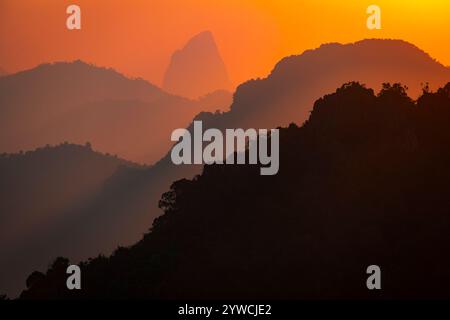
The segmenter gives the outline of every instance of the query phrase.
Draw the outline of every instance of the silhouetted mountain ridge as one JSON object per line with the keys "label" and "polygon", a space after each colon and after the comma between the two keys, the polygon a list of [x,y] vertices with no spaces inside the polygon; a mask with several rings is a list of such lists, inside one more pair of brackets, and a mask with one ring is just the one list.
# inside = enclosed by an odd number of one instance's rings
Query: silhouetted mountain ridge
{"label": "silhouetted mountain ridge", "polygon": [[[67,260],[58,258],[46,273],[35,273],[27,281],[28,289],[22,293],[22,298],[135,298],[230,299],[391,298],[448,298],[450,258],[444,253],[450,250],[448,204],[450,186],[449,151],[447,147],[450,142],[450,83],[436,92],[425,91],[416,103],[409,98],[403,86],[384,84],[379,94],[357,83],[347,83],[334,92],[316,101],[310,118],[301,128],[293,124],[280,130],[280,172],[273,176],[260,176],[258,165],[206,165],[202,174],[192,180],[180,179],[161,197],[160,206],[166,213],[154,221],[151,231],[137,244],[129,248],[119,248],[110,258],[100,257],[81,263],[84,290],[65,290]],[[383,290],[375,292],[366,289],[366,267],[373,264],[380,265],[383,276]]]}
{"label": "silhouetted mountain ridge", "polygon": [[[333,90],[347,80],[381,78],[383,74],[390,75],[396,79],[407,79],[409,74],[422,75],[424,80],[418,81],[418,85],[430,77],[431,73],[421,69],[416,69],[412,66],[397,68],[391,68],[392,63],[388,61],[375,69],[371,64],[378,62],[372,59],[363,59],[365,64],[358,62],[357,56],[372,54],[373,46],[391,53],[395,52],[398,46],[403,46],[408,50],[416,50],[414,46],[405,44],[401,41],[381,40],[377,41],[367,40],[360,43],[363,48],[370,46],[370,50],[357,49],[354,44],[344,45],[332,45],[330,49],[342,50],[348,53],[347,61],[354,61],[357,68],[351,69],[334,66],[344,63],[329,53],[323,54],[322,49],[313,50],[306,54],[310,56],[307,60],[303,55],[288,58],[294,65],[290,68],[279,67],[266,79],[248,81],[240,86],[234,96],[232,108],[229,112],[220,112],[216,113],[202,112],[196,116],[194,120],[202,120],[204,128],[272,128],[284,123],[296,122],[300,124],[308,118],[314,100],[326,93],[327,88]],[[117,241],[123,245],[128,245],[137,241],[151,221],[162,212],[156,207],[161,194],[168,189],[172,181],[191,177],[201,172],[201,166],[183,165],[177,166],[171,163],[170,150],[165,157],[146,170],[131,172],[128,178],[121,176],[120,181],[110,182],[116,187],[103,190],[88,207],[80,209],[73,215],[101,215],[118,217],[118,225],[105,228],[104,239],[100,240],[95,231],[96,227],[92,226],[90,235],[84,238],[89,239],[97,238],[98,249],[105,254],[109,254]],[[434,78],[439,78],[449,70],[442,68]],[[124,225],[127,233],[115,231]],[[375,86],[381,86],[382,82],[371,80]],[[192,132],[192,122],[188,129]],[[74,259],[68,252],[67,256]]]}
{"label": "silhouetted mountain ridge", "polygon": [[[447,83],[450,79],[450,68],[444,66],[432,58],[426,53],[410,43],[400,40],[376,39],[368,39],[348,44],[325,44],[314,50],[308,50],[301,54],[284,58],[278,62],[268,77],[263,79],[250,80],[242,84],[236,89],[234,101],[231,107],[231,112],[221,122],[220,127],[229,127],[231,122],[236,126],[265,128],[280,125],[287,126],[291,121],[301,124],[308,119],[311,106],[316,98],[325,94],[343,83],[351,81],[358,81],[377,90],[381,89],[382,83],[387,82],[394,83],[398,82],[407,85],[409,94],[414,98],[420,95],[424,84],[429,83],[430,87],[435,89]],[[254,114],[258,114],[258,121],[255,120]],[[276,108],[277,114],[272,113]]]}
{"label": "silhouetted mountain ridge", "polygon": [[79,61],[69,63],[63,62],[41,65],[33,69],[0,78],[0,152],[17,152],[21,150],[30,150],[48,143],[57,144],[66,141],[80,144],[90,140],[100,151],[113,153],[133,161],[150,164],[160,159],[170,146],[170,134],[174,128],[186,126],[195,114],[203,110],[215,110],[229,107],[219,103],[229,103],[225,99],[201,103],[167,93],[142,79],[130,79],[111,69],[102,68]]}
{"label": "silhouetted mountain ridge", "polygon": [[[66,143],[56,146],[48,146],[29,151],[16,154],[0,154],[0,233],[2,237],[2,245],[0,249],[0,262],[2,291],[6,290],[9,294],[21,292],[22,288],[18,283],[17,279],[22,278],[38,265],[45,267],[52,256],[72,250],[76,247],[77,238],[81,238],[79,226],[74,225],[70,216],[62,214],[67,207],[77,207],[103,187],[109,177],[122,168],[141,168],[140,166],[112,155],[99,153],[93,150],[89,143],[83,146]],[[68,242],[64,242],[53,236],[65,227],[76,229],[74,238]]]}
{"label": "silhouetted mountain ridge", "polygon": [[[384,81],[383,76],[405,83],[413,75],[415,90],[420,91],[422,82],[429,81],[432,87],[449,81],[448,69],[436,64],[437,68],[433,72],[400,63],[401,58],[377,60],[373,55],[378,51],[386,50],[396,56],[397,47],[404,45],[401,41],[382,40],[376,41],[362,41],[362,47],[369,50],[362,50],[354,44],[329,46],[330,50],[315,49],[310,53],[289,58],[293,68],[279,68],[265,79],[252,80],[241,85],[234,96],[232,109],[228,112],[210,113],[206,112],[199,114],[196,119],[202,119],[204,128],[213,127],[222,129],[229,128],[271,128],[295,122],[299,125],[309,118],[311,108],[316,98],[333,91],[347,81],[356,80],[379,88]],[[172,181],[192,177],[201,171],[201,166],[175,166],[170,160],[170,150],[165,157],[147,169],[128,169],[110,177],[107,186],[92,196],[89,202],[75,208],[67,208],[68,215],[80,217],[80,223],[85,231],[77,241],[85,246],[89,252],[80,253],[77,248],[72,248],[64,253],[73,261],[85,259],[93,252],[108,254],[119,244],[128,245],[136,242],[151,223],[162,212],[157,207],[158,200],[163,192],[168,189]],[[349,53],[344,62],[338,59],[332,54],[336,50]],[[89,224],[82,224],[82,218],[91,217],[108,217],[109,225],[103,224],[104,218],[89,220]],[[59,240],[63,242],[71,242],[70,237]],[[416,48],[405,45],[408,52]],[[70,235],[76,228],[65,230]],[[187,128],[192,131],[192,125]],[[343,68],[339,64],[348,66]]]}

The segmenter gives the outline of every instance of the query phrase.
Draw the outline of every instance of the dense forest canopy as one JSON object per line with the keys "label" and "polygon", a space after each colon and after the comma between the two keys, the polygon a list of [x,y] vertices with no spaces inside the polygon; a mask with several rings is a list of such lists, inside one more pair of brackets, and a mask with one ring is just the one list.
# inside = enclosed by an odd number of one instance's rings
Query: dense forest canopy
{"label": "dense forest canopy", "polygon": [[[66,284],[68,259],[58,258],[45,273],[35,272],[28,277],[22,298],[246,298],[448,298],[450,258],[447,253],[450,247],[450,83],[433,93],[426,87],[416,102],[408,97],[406,88],[399,84],[385,84],[378,94],[361,84],[352,82],[316,101],[309,119],[301,128],[294,124],[280,130],[280,170],[275,176],[260,176],[257,165],[208,165],[194,180],[178,180],[161,198],[160,205],[165,213],[156,219],[151,229],[140,242],[129,248],[118,248],[111,257],[100,256],[81,263],[82,277],[82,290],[67,291]],[[367,265],[378,264],[383,271],[383,291],[369,292],[365,285]]]}

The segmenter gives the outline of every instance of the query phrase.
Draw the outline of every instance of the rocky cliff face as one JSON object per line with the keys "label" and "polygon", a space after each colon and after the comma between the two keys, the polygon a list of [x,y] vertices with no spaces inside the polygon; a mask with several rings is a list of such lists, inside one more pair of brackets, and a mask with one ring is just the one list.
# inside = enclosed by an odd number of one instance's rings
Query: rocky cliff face
{"label": "rocky cliff face", "polygon": [[167,91],[179,95],[191,98],[197,98],[220,89],[230,89],[230,83],[224,62],[221,57],[211,32],[205,31],[195,36],[180,50],[175,51],[171,58],[170,63],[164,77],[163,88]]}

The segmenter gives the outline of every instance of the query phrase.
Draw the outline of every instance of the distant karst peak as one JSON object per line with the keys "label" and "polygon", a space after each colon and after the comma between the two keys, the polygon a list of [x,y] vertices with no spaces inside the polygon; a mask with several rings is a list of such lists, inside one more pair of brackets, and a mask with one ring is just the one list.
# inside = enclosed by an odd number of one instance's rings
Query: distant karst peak
{"label": "distant karst peak", "polygon": [[218,90],[230,90],[230,82],[227,71],[216,44],[213,34],[209,31],[205,31],[196,35],[189,40],[182,49],[176,50],[173,54],[169,65],[164,76],[163,87],[167,91],[179,95],[191,98],[197,98]]}

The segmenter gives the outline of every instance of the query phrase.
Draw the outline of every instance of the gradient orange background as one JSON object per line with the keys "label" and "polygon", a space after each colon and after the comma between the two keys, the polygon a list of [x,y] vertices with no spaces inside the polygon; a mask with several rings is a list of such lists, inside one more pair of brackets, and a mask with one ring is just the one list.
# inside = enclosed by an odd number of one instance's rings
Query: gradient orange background
{"label": "gradient orange background", "polygon": [[[444,0],[397,1],[381,0],[370,1],[358,0],[351,1],[323,0],[130,0],[0,0],[0,66],[10,72],[31,68],[43,62],[80,59],[102,66],[112,67],[130,76],[144,78],[160,86],[172,52],[181,47],[190,37],[203,30],[212,30],[234,85],[252,77],[265,76],[280,58],[316,47],[325,42],[351,42],[366,38],[399,38],[413,43],[446,65],[450,65],[450,1]],[[66,7],[71,4],[80,5],[82,12],[82,31],[70,31],[66,29]],[[366,8],[371,4],[380,5],[382,12],[382,30],[371,31],[366,28]]]}

